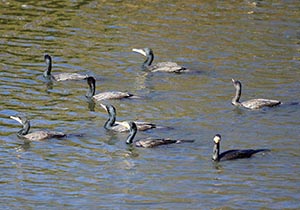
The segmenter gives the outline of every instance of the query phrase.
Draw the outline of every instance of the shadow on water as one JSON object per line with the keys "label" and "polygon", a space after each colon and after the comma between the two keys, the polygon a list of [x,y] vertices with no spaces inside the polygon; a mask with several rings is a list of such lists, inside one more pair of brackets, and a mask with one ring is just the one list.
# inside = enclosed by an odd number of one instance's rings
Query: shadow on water
{"label": "shadow on water", "polygon": [[88,110],[94,112],[95,112],[95,108],[96,104],[94,100],[90,97],[86,97],[86,98],[88,105]]}
{"label": "shadow on water", "polygon": [[222,164],[220,162],[211,160],[212,162],[212,167],[218,171],[218,172],[222,172],[224,170]]}
{"label": "shadow on water", "polygon": [[53,82],[52,80],[48,80],[44,83],[46,84],[46,92],[50,92],[48,91],[53,90],[53,85],[54,87]]}
{"label": "shadow on water", "polygon": [[30,143],[32,142],[26,141],[24,139],[24,143],[20,145],[15,148],[17,152],[24,152],[28,151],[31,147]]}
{"label": "shadow on water", "polygon": [[[135,147],[131,145],[127,145],[126,151],[127,150],[129,152],[128,155],[129,157],[134,158],[138,157],[139,155],[138,148]],[[126,144],[125,141],[124,144]]]}

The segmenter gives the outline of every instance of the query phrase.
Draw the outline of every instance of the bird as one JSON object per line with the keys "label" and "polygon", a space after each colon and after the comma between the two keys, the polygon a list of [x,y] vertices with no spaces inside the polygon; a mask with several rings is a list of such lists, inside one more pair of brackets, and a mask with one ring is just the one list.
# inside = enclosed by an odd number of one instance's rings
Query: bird
{"label": "bird", "polygon": [[232,104],[235,106],[239,106],[244,107],[250,109],[259,109],[265,107],[272,107],[281,104],[281,101],[276,100],[264,99],[254,99],[242,102],[239,101],[241,96],[242,89],[242,85],[240,81],[232,79],[232,82],[236,90],[236,93],[232,100]]}
{"label": "bird", "polygon": [[[106,110],[109,116],[109,119],[105,122],[104,127],[105,129],[120,132],[127,132],[130,130],[125,126],[116,121],[116,110],[114,106],[110,104],[106,105],[104,104],[100,104],[101,107]],[[156,125],[153,123],[137,121],[134,121],[137,126],[137,128],[139,131],[143,131],[151,129],[156,128]]]}
{"label": "bird", "polygon": [[41,141],[52,138],[59,138],[66,137],[66,134],[62,133],[63,132],[49,131],[37,131],[30,133],[29,134],[30,126],[30,122],[26,117],[16,116],[10,116],[11,119],[15,120],[24,126],[23,127],[18,133],[17,132],[18,137],[28,141]]}
{"label": "bird", "polygon": [[154,54],[152,49],[148,48],[138,49],[135,48],[131,50],[138,53],[139,53],[147,57],[146,58],[146,59],[142,65],[142,69],[145,70],[147,70],[153,72],[160,72],[179,73],[186,72],[190,71],[190,70],[182,66],[181,66],[174,62],[162,62],[152,65],[152,63],[154,59]]}
{"label": "bird", "polygon": [[52,59],[50,55],[49,54],[45,54],[44,56],[44,60],[45,60],[47,66],[46,71],[44,71],[43,75],[46,79],[58,81],[76,80],[82,80],[88,77],[88,75],[84,75],[76,73],[64,73],[52,75],[51,73],[52,67]]}
{"label": "bird", "polygon": [[162,145],[170,144],[174,144],[185,143],[185,142],[190,143],[194,142],[194,140],[173,140],[168,138],[166,139],[162,138],[154,139],[146,138],[148,139],[142,139],[135,141],[133,141],[137,132],[137,128],[136,124],[132,121],[128,122],[129,121],[125,121],[120,123],[128,128],[130,133],[129,134],[126,140],[126,144],[133,145],[137,147],[150,148],[151,148]]}
{"label": "bird", "polygon": [[113,99],[133,98],[139,98],[139,96],[134,95],[128,92],[113,91],[105,92],[100,93],[95,95],[96,85],[96,81],[94,77],[90,76],[86,78],[86,79],[89,86],[88,92],[86,96],[87,98],[91,98],[95,100],[95,101],[99,101]]}
{"label": "bird", "polygon": [[221,136],[220,134],[216,134],[213,139],[214,143],[212,159],[214,161],[221,161],[238,159],[249,158],[254,154],[258,153],[259,152],[268,152],[271,150],[267,149],[252,149],[238,150],[240,149],[230,150],[226,151],[220,154],[220,146]]}

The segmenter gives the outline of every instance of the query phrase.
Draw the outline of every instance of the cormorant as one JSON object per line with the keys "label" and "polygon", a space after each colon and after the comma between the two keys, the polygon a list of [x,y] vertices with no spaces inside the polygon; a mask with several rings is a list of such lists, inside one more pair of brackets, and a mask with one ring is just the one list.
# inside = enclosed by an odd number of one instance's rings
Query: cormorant
{"label": "cormorant", "polygon": [[177,144],[186,142],[191,143],[195,141],[193,140],[180,140],[164,139],[149,139],[151,138],[136,140],[138,141],[133,141],[134,138],[137,132],[137,127],[135,123],[133,122],[129,122],[125,121],[125,122],[120,123],[125,126],[129,129],[130,132],[129,135],[126,140],[126,144],[134,145],[137,147],[151,148],[154,147],[167,144]]}
{"label": "cormorant", "polygon": [[[108,105],[100,104],[102,108],[104,108],[107,112],[109,116],[109,118],[105,123],[104,128],[108,130],[111,130],[119,132],[126,132],[130,130],[125,126],[119,123],[123,123],[121,122],[117,122],[116,119],[116,110],[114,106],[110,104]],[[137,129],[140,131],[144,131],[149,129],[156,128],[156,125],[153,123],[137,121],[134,121],[137,126]]]}
{"label": "cormorant", "polygon": [[105,92],[100,93],[95,95],[96,83],[96,81],[94,77],[90,76],[86,78],[87,80],[88,86],[89,84],[89,89],[87,94],[86,97],[91,98],[92,98],[97,101],[99,101],[111,99],[115,99],[132,98],[139,98],[139,96],[136,96],[130,93],[126,92],[115,91]]}
{"label": "cormorant", "polygon": [[44,57],[44,59],[47,65],[47,69],[46,70],[43,74],[44,77],[50,80],[52,79],[56,81],[60,81],[75,80],[82,80],[88,77],[88,75],[84,75],[76,73],[64,73],[52,75],[51,73],[52,67],[52,59],[50,55],[46,54]]}
{"label": "cormorant", "polygon": [[153,72],[161,72],[178,73],[187,72],[190,70],[186,68],[182,66],[181,66],[174,62],[162,62],[152,65],[152,61],[154,60],[154,55],[152,49],[148,48],[143,48],[145,49],[132,49],[132,51],[139,53],[147,57],[146,58],[146,59],[142,65],[142,69],[145,70],[147,70]]}
{"label": "cormorant", "polygon": [[263,99],[254,99],[242,102],[239,101],[241,96],[242,86],[240,81],[232,79],[232,82],[236,90],[236,93],[233,99],[232,100],[232,104],[235,106],[241,106],[250,109],[259,109],[263,107],[272,107],[281,104],[281,102],[277,100]]}
{"label": "cormorant", "polygon": [[51,138],[61,138],[66,136],[67,135],[61,132],[51,131],[37,131],[30,133],[29,134],[30,126],[30,122],[26,117],[14,116],[10,116],[10,118],[15,120],[24,126],[23,127],[17,134],[20,138],[30,141],[40,141],[45,140]]}
{"label": "cormorant", "polygon": [[213,139],[214,143],[212,159],[214,161],[219,161],[232,160],[236,159],[249,158],[254,154],[258,153],[259,152],[267,152],[271,150],[267,149],[254,149],[238,150],[240,149],[230,150],[226,151],[220,154],[220,146],[221,136],[220,134],[216,134]]}

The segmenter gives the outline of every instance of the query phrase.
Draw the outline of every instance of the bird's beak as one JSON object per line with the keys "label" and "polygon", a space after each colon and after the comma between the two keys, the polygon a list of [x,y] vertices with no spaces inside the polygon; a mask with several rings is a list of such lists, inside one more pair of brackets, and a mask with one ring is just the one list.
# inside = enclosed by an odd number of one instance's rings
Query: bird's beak
{"label": "bird's beak", "polygon": [[14,120],[15,120],[21,124],[22,124],[22,122],[20,118],[19,117],[11,116],[9,117]]}
{"label": "bird's beak", "polygon": [[100,104],[101,107],[107,111],[107,107],[103,104]]}
{"label": "bird's beak", "polygon": [[230,79],[232,80],[232,84],[233,83],[236,81],[234,79]]}
{"label": "bird's beak", "polygon": [[134,52],[136,52],[141,54],[147,57],[147,55],[143,49],[137,49],[135,48],[131,50]]}

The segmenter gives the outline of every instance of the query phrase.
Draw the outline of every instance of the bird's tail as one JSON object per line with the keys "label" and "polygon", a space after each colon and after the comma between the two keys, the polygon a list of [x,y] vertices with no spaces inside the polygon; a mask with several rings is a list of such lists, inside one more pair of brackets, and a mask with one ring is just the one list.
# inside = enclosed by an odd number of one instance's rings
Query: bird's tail
{"label": "bird's tail", "polygon": [[176,144],[177,143],[192,143],[196,140],[177,140]]}
{"label": "bird's tail", "polygon": [[258,149],[254,151],[256,152],[254,153],[263,152],[270,152],[272,150],[268,149]]}
{"label": "bird's tail", "polygon": [[74,133],[72,134],[66,134],[65,138],[66,137],[83,137],[86,135],[83,133]]}
{"label": "bird's tail", "polygon": [[129,98],[130,97],[132,99],[142,99],[144,97],[141,96],[130,94]]}

